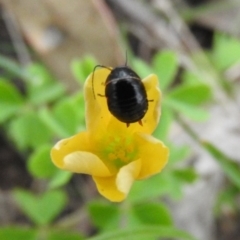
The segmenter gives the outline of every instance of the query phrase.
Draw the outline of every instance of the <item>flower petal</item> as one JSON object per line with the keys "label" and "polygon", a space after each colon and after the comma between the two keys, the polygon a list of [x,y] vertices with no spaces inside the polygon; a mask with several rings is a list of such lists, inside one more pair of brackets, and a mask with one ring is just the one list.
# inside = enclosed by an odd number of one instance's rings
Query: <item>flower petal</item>
{"label": "flower petal", "polygon": [[92,153],[88,152],[81,151],[77,151],[70,154],[64,157],[63,161],[64,163],[64,169],[67,170],[78,173],[93,175],[101,177],[107,177],[112,175],[108,169],[98,157],[98,156]]}
{"label": "flower petal", "polygon": [[106,177],[112,175],[102,161],[95,155],[93,150],[88,140],[88,132],[82,132],[70,138],[64,139],[60,141],[52,148],[51,153],[51,157],[54,164],[58,167],[62,169],[78,173],[83,173],[97,176]]}
{"label": "flower petal", "polygon": [[150,75],[144,79],[143,78],[143,83],[145,87],[147,94],[148,100],[149,100],[153,102],[149,102],[149,105],[148,110],[143,120],[143,125],[146,124],[147,126],[146,131],[143,132],[151,134],[154,131],[158,124],[160,118],[161,112],[161,93],[159,88],[159,84],[158,77],[154,74],[152,74]]}
{"label": "flower petal", "polygon": [[86,105],[86,126],[88,131],[95,131],[95,129],[100,127],[104,127],[108,124],[109,120],[112,116],[108,110],[106,97],[97,96],[99,95],[97,94],[105,95],[105,82],[110,72],[109,69],[105,68],[95,70],[92,74],[90,74],[85,82],[84,89],[84,94]]}
{"label": "flower petal", "polygon": [[93,176],[93,178],[97,186],[99,193],[111,201],[115,202],[119,202],[125,199],[129,192],[134,181],[139,174],[139,172],[141,168],[141,160],[137,160],[121,168],[116,176],[112,177],[105,178]]}
{"label": "flower petal", "polygon": [[141,170],[137,178],[138,179],[142,179],[150,176],[160,172],[164,167],[166,164],[168,160],[169,154],[169,150],[162,142],[155,138],[149,135],[138,133],[140,134],[135,134],[135,138],[137,143],[138,143],[139,149],[139,155],[142,162],[141,164],[142,164]]}

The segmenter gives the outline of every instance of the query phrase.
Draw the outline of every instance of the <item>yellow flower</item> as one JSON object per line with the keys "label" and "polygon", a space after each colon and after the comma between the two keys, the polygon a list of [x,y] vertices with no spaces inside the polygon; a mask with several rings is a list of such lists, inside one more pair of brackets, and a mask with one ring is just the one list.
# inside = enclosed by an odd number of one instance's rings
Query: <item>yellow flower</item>
{"label": "yellow flower", "polygon": [[105,91],[104,83],[109,73],[108,69],[103,68],[95,71],[94,76],[94,89],[96,97],[94,98],[92,86],[92,73],[87,79],[84,86],[84,91],[86,106],[86,125],[87,131],[81,132],[74,136],[60,141],[54,146],[51,152],[51,157],[53,162],[57,167],[74,172],[92,175],[94,181],[100,194],[111,201],[118,202],[124,200],[129,192],[134,180],[138,180],[146,178],[161,171],[167,162],[169,153],[168,148],[160,141],[150,135],[156,127],[159,122],[161,94],[158,85],[158,78],[153,74],[142,80],[147,93],[147,97],[153,101],[149,102],[149,106],[147,112],[142,120],[142,126],[138,123],[132,123],[129,127],[124,123],[116,119],[108,110],[106,98],[96,95],[100,94],[104,95]]}

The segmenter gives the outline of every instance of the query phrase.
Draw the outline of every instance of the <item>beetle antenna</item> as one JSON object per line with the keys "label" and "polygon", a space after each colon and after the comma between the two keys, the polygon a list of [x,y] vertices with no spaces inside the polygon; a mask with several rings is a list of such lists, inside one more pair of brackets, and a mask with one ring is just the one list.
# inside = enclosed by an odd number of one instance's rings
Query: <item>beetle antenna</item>
{"label": "beetle antenna", "polygon": [[111,71],[112,69],[106,66],[102,65],[96,65],[93,70],[92,79],[92,87],[94,99],[96,99],[95,95],[94,86],[94,77],[95,71],[98,67],[105,68]]}
{"label": "beetle antenna", "polygon": [[128,57],[127,52],[127,51],[126,49],[125,56],[125,66],[127,66]]}

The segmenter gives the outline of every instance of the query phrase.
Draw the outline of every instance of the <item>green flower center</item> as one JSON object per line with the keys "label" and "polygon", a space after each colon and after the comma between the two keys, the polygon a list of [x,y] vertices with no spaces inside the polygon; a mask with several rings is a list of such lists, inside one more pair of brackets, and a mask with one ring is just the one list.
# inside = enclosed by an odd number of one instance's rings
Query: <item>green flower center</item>
{"label": "green flower center", "polygon": [[111,170],[115,171],[124,166],[137,159],[138,159],[138,149],[134,142],[132,137],[130,136],[116,135],[118,136],[109,135],[105,135],[103,140],[100,145],[101,145],[101,151],[100,149],[101,158],[104,162],[109,168]]}

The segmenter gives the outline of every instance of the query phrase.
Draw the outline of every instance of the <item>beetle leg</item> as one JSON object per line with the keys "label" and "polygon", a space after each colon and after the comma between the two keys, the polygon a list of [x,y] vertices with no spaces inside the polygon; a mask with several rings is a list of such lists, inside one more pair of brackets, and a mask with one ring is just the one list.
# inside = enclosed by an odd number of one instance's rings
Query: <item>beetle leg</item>
{"label": "beetle leg", "polygon": [[126,123],[127,127],[131,126],[130,125],[130,123]]}
{"label": "beetle leg", "polygon": [[153,100],[146,100],[149,102],[153,102],[155,100],[151,99]]}
{"label": "beetle leg", "polygon": [[138,122],[142,127],[143,125],[142,120],[139,120]]}

